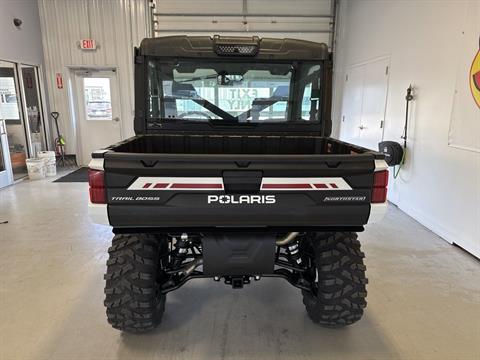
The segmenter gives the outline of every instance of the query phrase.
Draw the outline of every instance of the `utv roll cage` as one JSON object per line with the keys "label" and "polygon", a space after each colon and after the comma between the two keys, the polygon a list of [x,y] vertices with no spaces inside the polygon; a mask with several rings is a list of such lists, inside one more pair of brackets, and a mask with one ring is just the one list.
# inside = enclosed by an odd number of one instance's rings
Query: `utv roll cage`
{"label": "utv roll cage", "polygon": [[[213,128],[224,127],[224,133],[228,133],[229,129],[234,133],[241,126],[243,130],[250,128],[256,132],[303,134],[307,133],[315,133],[322,136],[330,136],[332,124],[331,117],[332,57],[326,44],[293,39],[279,39],[252,37],[221,37],[217,35],[212,37],[206,36],[173,36],[144,39],[139,48],[135,48],[135,107],[134,128],[136,135],[147,134],[155,134],[181,131],[187,133],[212,132]],[[174,62],[180,60],[221,61],[226,57],[238,62],[253,63],[283,63],[298,66],[303,63],[315,62],[321,64],[320,71],[320,86],[318,90],[320,107],[316,116],[318,120],[300,123],[292,121],[301,103],[302,92],[298,81],[293,77],[291,92],[294,96],[288,121],[280,124],[264,123],[238,122],[239,118],[251,116],[252,109],[246,111],[240,116],[234,117],[197,95],[193,100],[213,113],[222,117],[225,121],[211,121],[207,123],[196,123],[181,121],[149,121],[148,116],[148,63],[150,59],[160,59]],[[271,98],[261,99],[254,104],[257,112],[285,98],[286,94],[279,89]],[[190,84],[175,83],[176,91],[195,91]]]}

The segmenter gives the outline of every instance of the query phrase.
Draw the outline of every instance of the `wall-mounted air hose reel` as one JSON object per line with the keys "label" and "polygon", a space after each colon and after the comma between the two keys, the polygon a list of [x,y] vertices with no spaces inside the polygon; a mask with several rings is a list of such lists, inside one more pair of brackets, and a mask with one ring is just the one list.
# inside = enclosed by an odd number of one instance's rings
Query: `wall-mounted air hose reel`
{"label": "wall-mounted air hose reel", "polygon": [[404,127],[404,131],[402,136],[403,142],[403,147],[400,143],[393,141],[384,141],[379,143],[379,151],[385,155],[385,160],[389,166],[395,166],[399,165],[398,170],[393,172],[394,178],[397,177],[403,164],[404,164],[406,151],[407,147],[408,125],[409,111],[409,104],[414,98],[413,93],[413,88],[411,84],[407,89],[407,93],[405,98],[406,102],[405,122]]}
{"label": "wall-mounted air hose reel", "polygon": [[393,141],[385,141],[379,143],[379,151],[385,155],[385,160],[388,166],[393,166],[400,165],[402,162],[404,151],[401,144],[397,142]]}

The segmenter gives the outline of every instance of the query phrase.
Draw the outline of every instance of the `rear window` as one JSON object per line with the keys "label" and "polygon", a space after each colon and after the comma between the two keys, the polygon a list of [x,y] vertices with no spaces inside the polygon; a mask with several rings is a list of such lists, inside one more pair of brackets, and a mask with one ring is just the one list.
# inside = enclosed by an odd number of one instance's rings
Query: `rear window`
{"label": "rear window", "polygon": [[318,121],[320,78],[320,64],[259,63],[237,62],[233,61],[219,62],[179,61],[174,63],[151,59],[148,64],[148,81],[149,119],[162,121],[183,120],[204,122],[224,120],[238,122],[255,122]]}

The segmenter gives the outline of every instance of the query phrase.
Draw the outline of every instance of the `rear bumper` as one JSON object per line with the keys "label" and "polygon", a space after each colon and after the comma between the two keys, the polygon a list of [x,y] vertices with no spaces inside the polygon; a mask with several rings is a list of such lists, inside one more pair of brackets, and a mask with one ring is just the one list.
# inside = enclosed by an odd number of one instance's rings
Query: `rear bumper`
{"label": "rear bumper", "polygon": [[[120,206],[101,204],[88,203],[88,211],[91,221],[98,224],[113,226],[117,228],[162,228],[194,227],[198,228],[225,227],[297,227],[305,228],[313,227],[349,227],[362,226],[367,223],[371,224],[380,222],[386,214],[388,203],[365,205],[370,207],[370,214],[367,219],[359,219],[359,212],[365,213],[365,208],[358,209],[358,206],[345,206],[334,208],[328,208],[323,211],[305,212],[299,214],[285,213],[279,214],[266,209],[250,211],[243,211],[234,215],[228,213],[225,208],[210,209],[194,213],[190,210],[166,207],[138,206]],[[109,219],[109,212],[115,220],[112,224]]]}
{"label": "rear bumper", "polygon": [[199,227],[203,228],[210,227],[288,227],[292,228],[299,227],[345,227],[362,226],[367,223],[369,211],[369,204],[363,205],[321,206],[304,207],[262,206],[243,206],[237,207],[233,206],[189,207],[156,206],[134,205],[127,206],[117,205],[109,205],[108,210],[111,225],[117,228],[154,227]]}

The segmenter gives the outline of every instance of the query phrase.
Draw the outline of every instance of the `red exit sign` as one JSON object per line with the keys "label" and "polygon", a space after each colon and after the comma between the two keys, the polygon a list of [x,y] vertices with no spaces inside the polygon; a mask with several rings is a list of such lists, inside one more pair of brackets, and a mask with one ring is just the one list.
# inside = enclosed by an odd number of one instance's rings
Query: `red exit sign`
{"label": "red exit sign", "polygon": [[95,40],[91,39],[82,39],[80,42],[80,48],[84,50],[95,50],[96,48],[96,44]]}

